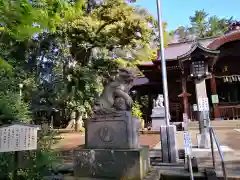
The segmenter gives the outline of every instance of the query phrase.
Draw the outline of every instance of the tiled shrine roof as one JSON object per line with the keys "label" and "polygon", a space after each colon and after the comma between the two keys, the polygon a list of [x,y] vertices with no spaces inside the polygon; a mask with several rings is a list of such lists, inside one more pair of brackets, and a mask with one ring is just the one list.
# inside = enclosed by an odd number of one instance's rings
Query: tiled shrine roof
{"label": "tiled shrine roof", "polygon": [[[175,43],[169,44],[167,48],[165,48],[165,57],[167,61],[170,61],[177,60],[178,57],[186,53],[190,50],[192,46],[195,41],[186,41],[188,42]],[[215,39],[216,41],[217,37],[211,37],[213,38],[209,38],[199,39],[198,41],[202,47],[203,47],[207,48],[209,44],[211,44]],[[153,62],[149,61],[150,62],[145,62],[139,65],[140,66],[150,66],[154,64]]]}
{"label": "tiled shrine roof", "polygon": [[[188,42],[179,43],[169,44],[167,48],[165,50],[165,56],[167,60],[177,60],[177,57],[182,55],[188,52],[192,47],[192,45],[196,42],[194,41],[186,41]],[[211,43],[216,39],[218,39],[215,37],[213,38],[209,38],[199,39],[198,42],[202,47],[207,48],[210,43]]]}
{"label": "tiled shrine roof", "polygon": [[200,41],[195,41],[197,42],[192,43],[192,45],[188,52],[177,57],[178,60],[184,60],[189,59],[189,58],[193,52],[197,50],[198,48],[201,51],[206,53],[210,55],[217,55],[221,52],[217,50],[213,50],[205,47],[200,43],[198,42]]}
{"label": "tiled shrine roof", "polygon": [[[240,23],[236,22],[229,26],[229,31],[225,34],[221,36],[217,37],[213,37],[200,39],[197,40],[198,46],[201,49],[205,51],[214,53],[214,50],[219,50],[220,47],[225,44],[234,41],[240,40]],[[182,42],[169,44],[167,48],[165,48],[165,57],[168,62],[174,61],[178,61],[179,57],[186,56],[192,50],[194,50],[194,44],[196,44],[196,41],[185,41],[187,42]],[[138,65],[139,69],[146,69],[150,68],[155,64],[159,63],[160,58],[156,59],[158,60],[146,62],[143,63]],[[136,86],[137,85],[148,84],[147,79],[142,77],[136,80],[135,85]]]}
{"label": "tiled shrine roof", "polygon": [[[229,27],[229,31],[225,34],[221,36],[217,37],[212,37],[200,39],[198,39],[198,43],[204,48],[206,48],[206,50],[216,50],[221,46],[229,42],[240,40],[240,24],[239,22],[235,22]],[[181,56],[187,53],[191,50],[192,46],[195,42],[194,40],[190,41],[175,43],[169,44],[167,48],[165,48],[165,57],[167,61],[172,61],[177,60],[177,57]],[[161,58],[157,58],[159,59],[152,62],[145,62],[139,65],[140,66],[150,66],[154,64],[154,62],[156,62]]]}

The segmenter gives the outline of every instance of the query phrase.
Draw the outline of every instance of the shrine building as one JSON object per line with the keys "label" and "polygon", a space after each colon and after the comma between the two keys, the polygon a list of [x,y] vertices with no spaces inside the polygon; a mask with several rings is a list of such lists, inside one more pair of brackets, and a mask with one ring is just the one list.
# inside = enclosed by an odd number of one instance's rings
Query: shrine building
{"label": "shrine building", "polygon": [[[196,113],[194,109],[196,106],[196,91],[191,69],[189,63],[193,57],[203,58],[207,65],[207,72],[210,72],[210,76],[206,76],[206,90],[209,101],[210,111],[210,117],[212,120],[219,119],[236,119],[240,118],[240,23],[233,23],[228,32],[221,36],[200,39],[193,41],[189,41],[170,44],[165,49],[165,54],[167,70],[168,87],[171,121],[174,122],[178,122],[182,121],[182,113],[187,113],[189,119],[193,121],[196,120]],[[156,60],[137,65],[143,74],[143,75],[136,80],[133,88],[134,94],[134,99],[138,101],[142,106],[145,122],[150,124],[153,102],[159,94],[163,94],[162,84],[161,63],[160,57]]]}

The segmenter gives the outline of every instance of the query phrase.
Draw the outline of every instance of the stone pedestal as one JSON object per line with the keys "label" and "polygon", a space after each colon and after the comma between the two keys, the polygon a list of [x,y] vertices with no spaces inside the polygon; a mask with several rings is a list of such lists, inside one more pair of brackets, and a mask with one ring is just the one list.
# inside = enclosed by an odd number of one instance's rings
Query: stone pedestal
{"label": "stone pedestal", "polygon": [[[198,134],[197,137],[197,144],[198,148],[208,149],[211,148],[211,144],[210,137],[209,133],[201,133],[203,134]],[[214,141],[214,147],[216,146]]]}
{"label": "stone pedestal", "polygon": [[99,116],[99,115],[94,118],[90,119],[89,119],[85,122],[86,124],[85,137],[85,142],[86,148],[87,148],[94,149],[92,148],[100,149],[104,149],[108,148],[112,149],[135,149],[141,147],[139,146],[140,126],[140,120],[136,118],[132,117],[131,112],[129,111],[123,111],[121,112],[117,112],[117,113]]}
{"label": "stone pedestal", "polygon": [[176,141],[176,126],[174,125],[171,125],[167,126],[161,126],[160,129],[161,146],[162,156],[162,161],[165,163],[177,163],[179,158],[178,155],[178,151]]}
{"label": "stone pedestal", "polygon": [[155,107],[152,111],[152,116],[151,114],[152,122],[152,130],[155,131],[160,131],[160,126],[165,125],[166,125],[165,110],[165,108],[163,107]]}
{"label": "stone pedestal", "polygon": [[210,123],[209,112],[207,111],[198,111],[198,116],[197,116],[199,120],[199,128],[200,134],[198,135],[197,136],[198,147],[201,148],[209,148],[211,147],[210,138],[209,130],[208,128],[210,127]]}
{"label": "stone pedestal", "polygon": [[137,179],[142,180],[148,171],[150,166],[149,153],[149,146],[144,146],[140,147],[139,143],[140,131],[140,120],[133,117],[130,111],[118,111],[113,114],[98,115],[93,118],[86,121],[85,124],[86,129],[85,134],[85,141],[86,149],[74,149],[74,176],[79,177],[98,178],[109,179],[107,178],[122,179]]}
{"label": "stone pedestal", "polygon": [[150,166],[149,157],[149,153],[148,146],[142,146],[142,148],[125,150],[121,149],[117,149],[113,150],[109,149],[74,149],[74,176],[79,177],[85,177],[102,178],[106,179],[110,178],[119,179],[137,179],[142,180],[148,171]]}

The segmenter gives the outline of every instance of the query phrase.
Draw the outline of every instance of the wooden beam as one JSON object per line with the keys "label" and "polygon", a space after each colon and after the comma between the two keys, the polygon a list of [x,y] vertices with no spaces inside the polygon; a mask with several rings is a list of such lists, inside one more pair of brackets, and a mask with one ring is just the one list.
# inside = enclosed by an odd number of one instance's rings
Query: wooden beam
{"label": "wooden beam", "polygon": [[[213,71],[212,76],[211,80],[210,78],[211,90],[211,94],[213,95],[217,95],[217,89],[215,75]],[[220,118],[220,111],[218,105],[219,104],[213,104],[214,116],[214,120],[216,118]]]}
{"label": "wooden beam", "polygon": [[182,97],[183,99],[184,114],[185,112],[188,116],[189,118],[189,106],[188,97],[192,95],[188,93],[187,90],[187,79],[186,75],[183,74],[181,78],[181,82],[182,92],[178,97]]}

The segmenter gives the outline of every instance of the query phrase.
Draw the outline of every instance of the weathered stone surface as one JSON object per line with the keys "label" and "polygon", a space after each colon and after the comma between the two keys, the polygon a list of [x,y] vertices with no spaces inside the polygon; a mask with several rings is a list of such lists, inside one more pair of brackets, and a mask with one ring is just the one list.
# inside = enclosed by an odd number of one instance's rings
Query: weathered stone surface
{"label": "weathered stone surface", "polygon": [[149,157],[149,151],[148,146],[143,146],[138,149],[125,150],[115,149],[117,150],[109,149],[76,149],[74,152],[74,175],[77,177],[91,177],[100,178],[131,179],[143,179],[147,173],[150,166]]}
{"label": "weathered stone surface", "polygon": [[176,141],[176,126],[174,125],[170,125],[168,126],[161,126],[160,130],[161,144],[162,155],[162,159],[164,163],[174,163],[178,162],[178,153]]}
{"label": "weathered stone surface", "polygon": [[123,111],[130,110],[132,105],[132,99],[128,93],[133,85],[134,80],[136,76],[136,74],[132,69],[126,68],[120,68],[118,72],[115,76],[111,76],[111,77],[108,82],[105,86],[103,91],[101,95],[97,100],[94,105],[93,110],[95,114],[104,114],[113,113],[117,111]]}
{"label": "weathered stone surface", "polygon": [[164,107],[157,107],[153,109],[152,112],[151,119],[152,117],[152,130],[155,131],[160,131],[160,126],[165,125],[166,125],[165,111]]}
{"label": "weathered stone surface", "polygon": [[162,156],[162,160],[164,163],[168,163],[169,161],[169,156],[168,145],[167,130],[166,126],[161,126],[160,129],[161,146]]}
{"label": "weathered stone surface", "polygon": [[139,119],[135,118],[133,118],[130,111],[119,111],[118,113],[103,115],[99,115],[94,118],[90,119],[86,121],[86,133],[85,140],[86,148],[90,148],[91,149],[95,148],[97,149],[112,148],[117,149],[115,148],[124,149],[132,149],[139,148],[139,142],[140,132],[139,134],[140,127],[140,123]]}
{"label": "weathered stone surface", "polygon": [[151,117],[154,117],[165,118],[165,108],[163,107],[157,107],[153,109],[152,108],[152,113]]}
{"label": "weathered stone surface", "polygon": [[170,162],[173,163],[177,163],[179,158],[178,153],[177,145],[176,134],[177,133],[176,126],[174,125],[170,125],[168,126],[167,126],[168,140],[169,146],[169,150]]}

